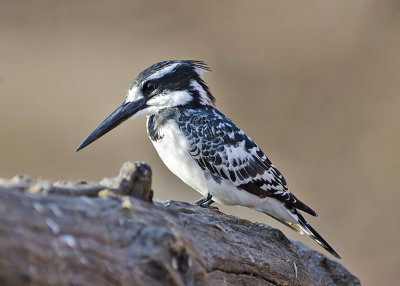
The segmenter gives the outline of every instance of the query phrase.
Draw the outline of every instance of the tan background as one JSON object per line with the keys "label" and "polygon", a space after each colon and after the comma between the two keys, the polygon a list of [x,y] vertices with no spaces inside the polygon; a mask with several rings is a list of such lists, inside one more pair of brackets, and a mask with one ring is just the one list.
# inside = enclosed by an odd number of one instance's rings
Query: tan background
{"label": "tan background", "polygon": [[[78,144],[123,100],[130,81],[143,69],[157,61],[169,59],[197,59],[206,61],[214,71],[204,76],[217,100],[217,106],[256,141],[285,175],[293,192],[319,213],[320,219],[306,217],[343,257],[343,264],[361,279],[364,285],[394,284],[398,280],[400,229],[399,224],[400,116],[400,2],[375,0],[343,1],[204,1],[189,4],[183,1],[0,1],[0,177],[10,177],[17,173],[28,173],[34,178],[50,179],[95,180],[116,174],[124,160],[144,160],[153,167],[156,199],[193,201],[200,196],[170,173],[161,162],[146,135],[144,118],[127,122],[97,142],[77,154],[73,153]],[[320,250],[316,244],[275,223],[268,217],[240,207],[220,207],[225,212],[280,227],[289,237],[300,239],[310,246]]]}

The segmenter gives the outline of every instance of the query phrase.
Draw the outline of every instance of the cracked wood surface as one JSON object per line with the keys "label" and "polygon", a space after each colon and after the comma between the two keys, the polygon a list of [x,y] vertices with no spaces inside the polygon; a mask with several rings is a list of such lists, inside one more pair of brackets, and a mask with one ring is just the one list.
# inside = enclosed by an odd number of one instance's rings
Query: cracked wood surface
{"label": "cracked wood surface", "polygon": [[25,177],[16,177],[10,180],[0,180],[0,285],[7,285],[360,285],[359,280],[338,263],[307,247],[298,242],[291,242],[278,230],[265,225],[226,215],[215,209],[208,209],[182,202],[152,202],[151,171],[147,164],[126,163],[117,178],[103,180],[99,183],[63,183],[35,182]]}

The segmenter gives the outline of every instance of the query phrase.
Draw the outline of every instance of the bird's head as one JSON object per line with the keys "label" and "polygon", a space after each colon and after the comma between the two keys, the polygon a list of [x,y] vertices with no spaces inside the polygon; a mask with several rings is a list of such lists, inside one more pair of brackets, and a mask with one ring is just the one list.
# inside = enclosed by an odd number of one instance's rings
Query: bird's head
{"label": "bird's head", "polygon": [[204,72],[209,71],[208,65],[200,61],[186,60],[161,61],[153,65],[141,72],[131,84],[128,90],[126,98],[123,103],[102,122],[79,146],[76,150],[77,151],[85,147],[116,127],[126,120],[130,118],[153,115],[163,109],[168,108],[187,105],[197,107],[213,105],[215,100],[201,77]]}

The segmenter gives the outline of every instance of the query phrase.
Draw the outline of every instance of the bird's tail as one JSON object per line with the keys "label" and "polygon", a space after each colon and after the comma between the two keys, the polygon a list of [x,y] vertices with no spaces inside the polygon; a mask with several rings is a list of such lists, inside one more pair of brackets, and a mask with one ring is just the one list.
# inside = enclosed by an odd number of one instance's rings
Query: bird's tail
{"label": "bird's tail", "polygon": [[339,259],[341,259],[341,258],[331,246],[314,230],[306,221],[303,216],[299,213],[297,213],[299,225],[298,225],[302,230],[304,232],[308,235],[321,246],[335,257]]}
{"label": "bird's tail", "polygon": [[328,252],[338,259],[342,259],[341,258],[331,246],[310,226],[304,218],[298,211],[294,209],[295,210],[293,216],[296,220],[298,222],[297,224],[284,220],[274,217],[276,219],[282,223],[301,234],[306,234],[309,236]]}

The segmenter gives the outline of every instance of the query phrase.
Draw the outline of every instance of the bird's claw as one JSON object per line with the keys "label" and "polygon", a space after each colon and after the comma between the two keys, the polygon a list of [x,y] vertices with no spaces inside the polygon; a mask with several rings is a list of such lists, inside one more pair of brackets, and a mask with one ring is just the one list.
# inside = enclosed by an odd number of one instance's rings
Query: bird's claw
{"label": "bird's claw", "polygon": [[198,206],[210,209],[219,209],[210,205],[213,203],[215,202],[212,199],[212,195],[208,194],[207,195],[194,202]]}

